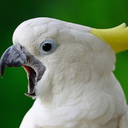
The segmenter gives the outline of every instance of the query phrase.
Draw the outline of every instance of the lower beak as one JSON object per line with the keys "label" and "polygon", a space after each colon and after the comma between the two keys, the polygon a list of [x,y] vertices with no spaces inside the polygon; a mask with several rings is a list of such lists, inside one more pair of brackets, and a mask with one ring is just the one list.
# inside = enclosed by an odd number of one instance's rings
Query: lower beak
{"label": "lower beak", "polygon": [[43,65],[41,61],[40,61],[31,54],[26,48],[19,44],[15,44],[15,45],[10,46],[3,54],[0,61],[0,74],[2,78],[3,76],[3,74],[6,67],[19,67],[23,66],[27,73],[29,82],[28,84],[29,88],[28,89],[28,93],[26,93],[26,95],[31,97],[36,96],[36,91],[35,87],[37,83],[42,77],[46,69],[44,65]]}

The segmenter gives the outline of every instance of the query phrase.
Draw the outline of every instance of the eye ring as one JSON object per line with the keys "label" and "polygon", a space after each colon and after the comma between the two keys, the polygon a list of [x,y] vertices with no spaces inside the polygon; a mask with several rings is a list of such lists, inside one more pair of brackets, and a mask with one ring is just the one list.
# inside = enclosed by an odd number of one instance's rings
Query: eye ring
{"label": "eye ring", "polygon": [[55,40],[51,39],[47,39],[41,43],[40,48],[41,53],[46,55],[52,53],[54,50],[55,52],[55,50],[57,46],[57,42]]}

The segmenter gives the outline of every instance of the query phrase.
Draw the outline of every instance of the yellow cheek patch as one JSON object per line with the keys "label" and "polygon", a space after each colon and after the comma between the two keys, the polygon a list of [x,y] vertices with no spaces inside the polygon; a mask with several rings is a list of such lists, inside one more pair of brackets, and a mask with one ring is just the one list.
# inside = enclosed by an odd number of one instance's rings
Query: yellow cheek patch
{"label": "yellow cheek patch", "polygon": [[127,28],[125,23],[122,24],[114,28],[108,29],[97,29],[93,28],[91,32],[91,33],[99,38],[108,44],[111,45],[112,49],[117,53],[128,49],[128,26]]}

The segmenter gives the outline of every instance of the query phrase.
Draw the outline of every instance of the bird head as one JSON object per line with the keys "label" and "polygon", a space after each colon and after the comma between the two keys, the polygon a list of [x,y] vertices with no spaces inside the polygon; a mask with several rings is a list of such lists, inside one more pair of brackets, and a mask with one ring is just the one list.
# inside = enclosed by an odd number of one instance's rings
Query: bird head
{"label": "bird head", "polygon": [[80,25],[70,23],[54,19],[48,18],[34,18],[36,19],[31,19],[24,22],[19,25],[14,32],[13,37],[13,45],[6,50],[3,54],[1,58],[0,65],[0,72],[3,77],[3,73],[6,66],[11,67],[18,67],[22,66],[26,70],[28,77],[28,93],[25,94],[33,98],[36,97],[40,97],[46,100],[50,100],[53,95],[59,93],[67,87],[67,92],[71,93],[72,86],[84,85],[91,80],[97,80],[97,82],[102,75],[110,72],[113,70],[115,61],[115,52],[119,52],[127,49],[128,45],[126,42],[127,38],[126,34],[128,31],[124,24],[115,28],[109,29],[95,29],[88,27]]}

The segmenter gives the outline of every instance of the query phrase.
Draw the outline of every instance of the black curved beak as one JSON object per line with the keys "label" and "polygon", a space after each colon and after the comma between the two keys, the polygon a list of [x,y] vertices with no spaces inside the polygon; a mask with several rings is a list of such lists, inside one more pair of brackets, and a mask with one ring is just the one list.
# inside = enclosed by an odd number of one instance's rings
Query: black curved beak
{"label": "black curved beak", "polygon": [[35,87],[37,83],[42,77],[46,69],[44,65],[43,65],[41,61],[40,61],[31,54],[26,48],[19,44],[15,44],[15,45],[10,46],[3,54],[0,61],[0,74],[2,78],[3,76],[3,74],[6,67],[19,67],[23,66],[27,73],[29,82],[28,84],[29,88],[28,89],[28,93],[26,93],[26,95],[31,97],[36,96],[36,91]]}
{"label": "black curved beak", "polygon": [[3,72],[4,74],[5,67],[20,67],[21,66],[27,62],[26,55],[21,52],[22,48],[23,47],[18,44],[17,44],[15,45],[14,45],[8,48],[3,54],[1,58],[0,65],[0,74],[2,78],[3,76]]}

